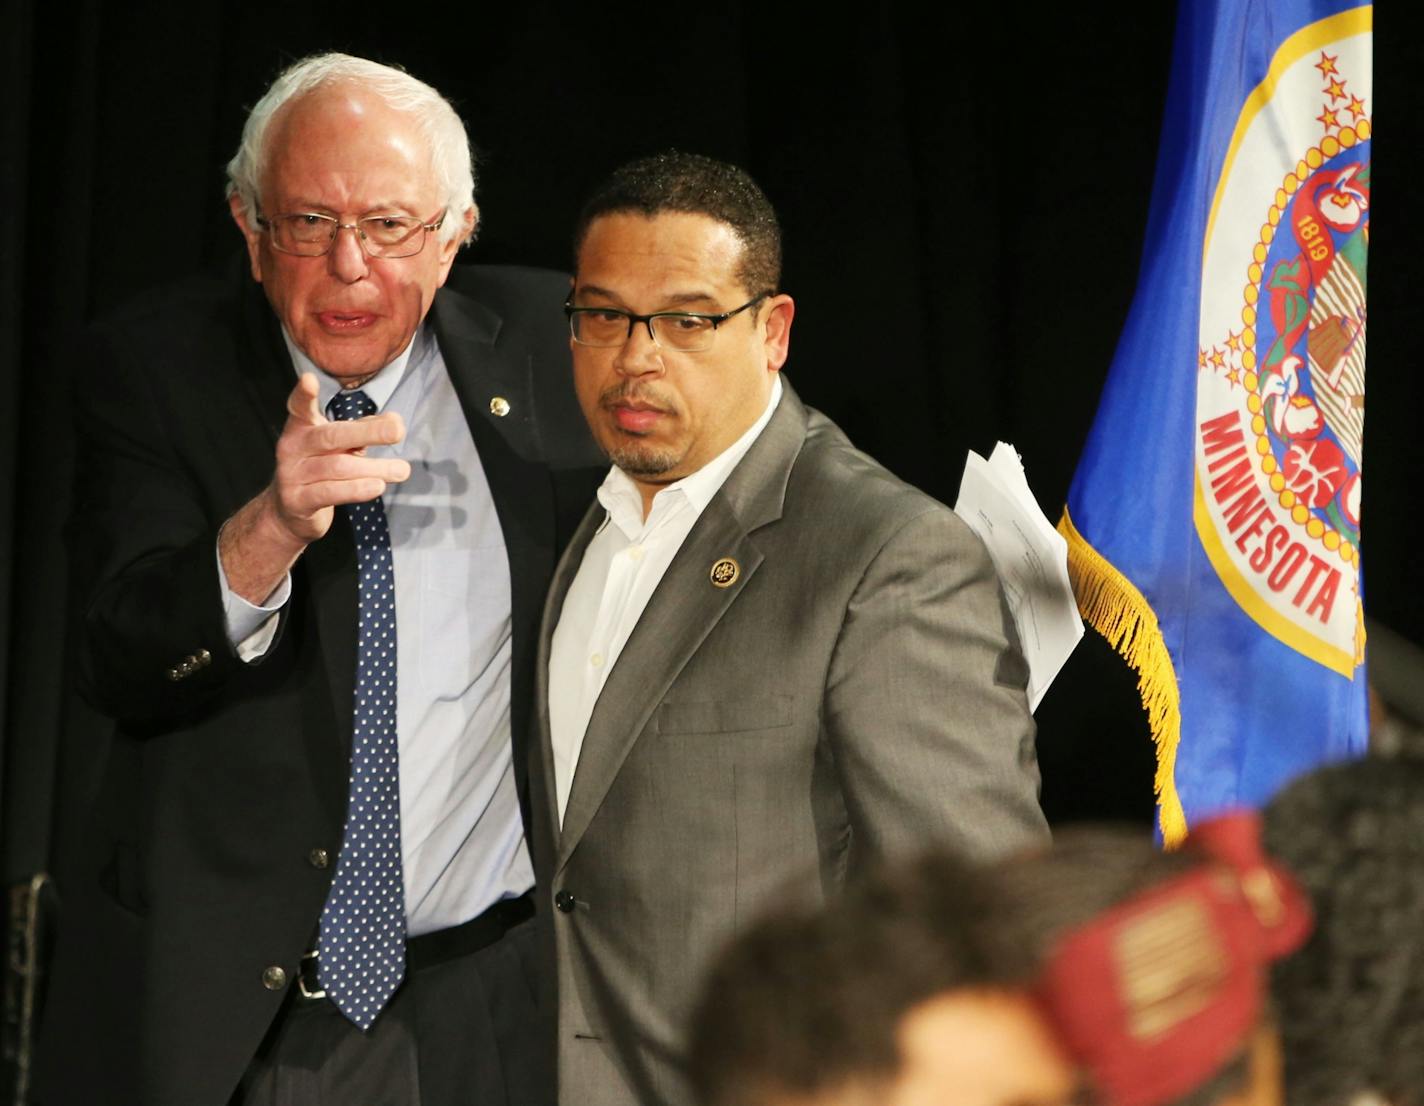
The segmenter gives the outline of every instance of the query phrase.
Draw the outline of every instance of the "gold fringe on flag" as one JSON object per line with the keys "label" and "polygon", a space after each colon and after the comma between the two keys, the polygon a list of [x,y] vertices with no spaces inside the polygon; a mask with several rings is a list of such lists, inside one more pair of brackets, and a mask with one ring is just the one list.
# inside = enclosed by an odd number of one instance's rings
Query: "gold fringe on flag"
{"label": "gold fringe on flag", "polygon": [[1179,687],[1171,658],[1162,635],[1157,616],[1142,593],[1077,531],[1066,508],[1057,528],[1068,544],[1068,570],[1081,616],[1123,657],[1138,674],[1138,687],[1155,745],[1157,767],[1154,785],[1161,831],[1166,848],[1174,848],[1185,840],[1189,828],[1175,785],[1175,766],[1181,727]]}

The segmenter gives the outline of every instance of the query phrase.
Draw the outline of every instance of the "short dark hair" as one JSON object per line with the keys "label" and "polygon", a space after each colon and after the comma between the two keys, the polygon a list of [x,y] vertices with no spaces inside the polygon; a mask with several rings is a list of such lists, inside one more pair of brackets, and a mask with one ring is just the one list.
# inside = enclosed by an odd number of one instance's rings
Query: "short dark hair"
{"label": "short dark hair", "polygon": [[1374,756],[1321,769],[1297,780],[1269,803],[1264,812],[1267,849],[1290,868],[1315,907],[1316,927],[1305,947],[1273,968],[1272,984],[1282,1042],[1286,1097],[1295,1106],[1343,1106],[1366,1090],[1394,1103],[1418,1103],[1424,1083],[1424,759]]}
{"label": "short dark hair", "polygon": [[940,851],[877,871],[827,907],[783,906],[753,925],[721,953],[706,979],[691,1023],[689,1077],[702,1106],[751,1106],[783,1098],[799,1099],[894,1078],[901,1065],[897,1037],[902,1018],[917,1005],[959,989],[1014,988],[1027,983],[1033,962],[1024,949],[1004,936],[991,901],[993,892],[987,876]]}
{"label": "short dark hair", "polygon": [[704,214],[732,228],[744,246],[738,273],[749,294],[780,291],[781,267],[781,233],[777,216],[769,200],[745,170],[713,158],[674,150],[630,162],[615,170],[594,192],[580,213],[574,236],[574,265],[577,270],[578,257],[591,224],[601,216],[618,213],[636,213],[649,217],[668,212]]}
{"label": "short dark hair", "polygon": [[[1204,856],[1187,850],[1165,853],[1155,848],[1136,827],[1084,825],[1059,831],[1051,848],[1010,858],[994,875],[1004,897],[1004,928],[1044,966],[1062,937],[1123,902],[1209,863]],[[1208,1106],[1245,1084],[1249,1076],[1248,1056],[1245,1047],[1191,1091],[1173,1101],[1173,1106]]]}

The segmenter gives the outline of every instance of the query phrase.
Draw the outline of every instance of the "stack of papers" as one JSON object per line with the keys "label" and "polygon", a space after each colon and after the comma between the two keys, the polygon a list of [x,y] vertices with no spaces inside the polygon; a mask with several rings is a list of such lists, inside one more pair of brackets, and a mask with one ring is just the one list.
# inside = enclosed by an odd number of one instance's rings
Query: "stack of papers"
{"label": "stack of papers", "polygon": [[983,539],[999,575],[1030,670],[1028,697],[1031,710],[1035,711],[1043,695],[1083,635],[1083,627],[1067,573],[1067,543],[1045,517],[1031,492],[1019,457],[1012,446],[999,441],[988,460],[971,451],[968,455],[955,512]]}

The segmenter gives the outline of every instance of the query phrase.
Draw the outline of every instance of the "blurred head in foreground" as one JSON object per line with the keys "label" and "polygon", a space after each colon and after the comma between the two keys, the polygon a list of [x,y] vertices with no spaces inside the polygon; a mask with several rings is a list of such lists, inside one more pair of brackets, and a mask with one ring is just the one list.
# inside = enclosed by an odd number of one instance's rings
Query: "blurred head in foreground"
{"label": "blurred head in foreground", "polygon": [[828,909],[786,909],[769,915],[725,950],[712,969],[693,1017],[689,1060],[691,1080],[701,1106],[1063,1106],[1075,1099],[1077,1083],[1072,1066],[1024,990],[1032,962],[1027,950],[1005,934],[987,877],[939,853],[884,870],[851,890]]}
{"label": "blurred head in foreground", "polygon": [[1006,927],[1043,960],[1034,994],[1064,1045],[1083,1066],[1096,1098],[1110,1106],[1207,1106],[1230,1103],[1268,1106],[1281,1101],[1276,1037],[1266,1012],[1266,970],[1271,961],[1298,947],[1310,928],[1309,908],[1293,880],[1261,854],[1259,820],[1254,814],[1235,814],[1197,826],[1183,851],[1162,854],[1134,831],[1104,829],[1065,831],[1051,850],[1013,860],[997,873]]}
{"label": "blurred head in foreground", "polygon": [[1289,865],[1314,906],[1318,925],[1305,947],[1273,970],[1273,992],[1280,1025],[1287,1097],[1293,1106],[1345,1106],[1365,1093],[1399,1106],[1424,1103],[1424,760],[1370,757],[1322,769],[1296,781],[1273,800],[1265,812],[1265,842],[1271,854]]}

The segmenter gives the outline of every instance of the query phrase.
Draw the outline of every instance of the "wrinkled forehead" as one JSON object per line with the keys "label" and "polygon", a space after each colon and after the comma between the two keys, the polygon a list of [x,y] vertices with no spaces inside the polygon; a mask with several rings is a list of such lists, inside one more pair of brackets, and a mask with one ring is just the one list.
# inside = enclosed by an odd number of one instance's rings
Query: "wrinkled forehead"
{"label": "wrinkled forehead", "polygon": [[265,170],[261,184],[264,193],[321,190],[341,193],[364,192],[372,203],[404,198],[434,203],[439,186],[428,141],[415,114],[393,108],[378,95],[353,83],[323,86],[285,104],[275,115],[264,138]]}

